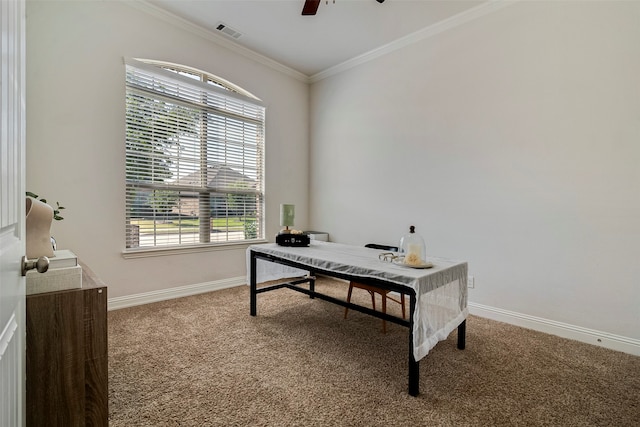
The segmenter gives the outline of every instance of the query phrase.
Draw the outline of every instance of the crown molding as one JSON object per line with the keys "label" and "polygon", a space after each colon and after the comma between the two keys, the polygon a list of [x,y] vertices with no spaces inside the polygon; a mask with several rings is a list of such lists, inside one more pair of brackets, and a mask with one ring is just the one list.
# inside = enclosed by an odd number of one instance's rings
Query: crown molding
{"label": "crown molding", "polygon": [[345,71],[408,46],[492,13],[522,0],[491,0],[401,38],[310,76],[293,69],[241,45],[225,38],[187,20],[143,0],[135,1],[119,0],[124,4],[148,14],[177,27],[183,29],[212,42],[300,81],[306,83],[313,83]]}
{"label": "crown molding", "polygon": [[310,83],[317,82],[326,78],[340,73],[365,63],[441,33],[487,15],[521,0],[490,0],[484,3],[417,31],[373,50],[355,57],[344,62],[313,75],[309,79]]}
{"label": "crown molding", "polygon": [[309,83],[309,76],[295,70],[267,57],[227,39],[187,20],[143,0],[135,1],[120,0],[121,3],[141,11],[170,24],[215,43],[232,51],[271,68],[305,83]]}

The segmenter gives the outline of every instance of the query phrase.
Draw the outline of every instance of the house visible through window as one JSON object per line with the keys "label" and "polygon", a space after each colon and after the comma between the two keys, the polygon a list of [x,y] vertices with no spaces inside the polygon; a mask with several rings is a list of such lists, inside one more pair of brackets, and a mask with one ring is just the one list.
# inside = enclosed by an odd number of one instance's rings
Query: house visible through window
{"label": "house visible through window", "polygon": [[247,92],[226,81],[204,72],[174,64],[126,59],[126,246],[128,250],[203,245],[248,241],[264,238],[264,166],[264,124],[265,110],[260,101]]}

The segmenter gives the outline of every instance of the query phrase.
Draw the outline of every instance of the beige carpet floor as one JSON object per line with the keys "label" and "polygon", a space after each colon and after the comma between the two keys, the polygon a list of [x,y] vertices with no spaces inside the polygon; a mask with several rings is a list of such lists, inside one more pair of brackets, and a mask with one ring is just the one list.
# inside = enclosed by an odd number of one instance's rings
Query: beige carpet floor
{"label": "beige carpet floor", "polygon": [[[258,317],[249,316],[249,288],[245,286],[109,312],[109,426],[532,426],[638,426],[640,417],[640,357],[617,352],[473,316],[467,320],[467,349],[456,350],[456,332],[435,347],[420,363],[420,396],[412,397],[407,394],[408,329],[389,323],[386,334],[381,334],[381,320],[351,310],[346,321],[341,307],[285,289],[258,295]],[[321,291],[346,298],[347,284],[322,278],[317,285]],[[355,291],[353,296],[367,306],[368,293]]]}

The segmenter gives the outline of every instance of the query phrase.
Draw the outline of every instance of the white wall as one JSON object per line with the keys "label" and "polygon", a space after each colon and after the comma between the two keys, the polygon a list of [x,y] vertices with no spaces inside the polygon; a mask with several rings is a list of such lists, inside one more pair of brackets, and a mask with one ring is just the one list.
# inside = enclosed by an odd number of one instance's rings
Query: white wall
{"label": "white wall", "polygon": [[226,78],[259,96],[267,105],[267,235],[276,234],[279,203],[296,203],[297,227],[328,231],[333,241],[359,244],[370,242],[395,243],[412,223],[425,238],[430,254],[468,260],[477,285],[470,292],[470,302],[639,339],[637,310],[640,305],[640,171],[640,43],[640,3],[630,2],[521,2],[311,85],[310,146],[307,84],[120,2],[27,1],[27,188],[66,205],[65,221],[55,222],[51,230],[61,247],[73,249],[109,286],[110,298],[245,276],[244,246],[202,253],[124,260],[124,56],[153,58],[194,66]]}
{"label": "white wall", "polygon": [[312,228],[329,232],[333,241],[361,245],[368,242],[395,243],[412,223],[424,237],[429,254],[467,260],[476,285],[470,292],[470,302],[635,339],[639,339],[640,283],[640,2],[521,2],[312,84],[311,92],[311,141],[310,216]]}
{"label": "white wall", "polygon": [[267,106],[266,139],[267,151],[266,168],[267,236],[277,234],[279,203],[296,203],[296,225],[304,229],[307,217],[308,111],[308,84],[289,75],[220,46],[180,26],[174,26],[150,14],[116,1],[29,1],[27,9],[27,189],[48,198],[49,202],[60,201],[66,208],[63,221],[53,223],[52,232],[61,248],[71,249],[109,285],[109,297],[116,297],[245,276],[245,247],[239,246],[211,252],[126,260],[121,256],[125,246],[124,172],[125,96],[123,57],[138,57],[170,61],[202,69],[235,83],[262,99]]}

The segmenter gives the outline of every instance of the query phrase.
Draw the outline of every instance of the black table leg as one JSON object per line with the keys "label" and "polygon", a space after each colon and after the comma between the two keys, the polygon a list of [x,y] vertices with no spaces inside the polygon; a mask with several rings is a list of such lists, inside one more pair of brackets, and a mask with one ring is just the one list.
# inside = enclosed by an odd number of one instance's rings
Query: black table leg
{"label": "black table leg", "polygon": [[465,349],[466,333],[466,319],[458,326],[458,330],[457,334],[458,334],[457,348],[463,350]]}
{"label": "black table leg", "polygon": [[410,314],[409,337],[409,360],[408,364],[409,378],[409,382],[408,391],[410,396],[418,396],[419,392],[419,361],[416,361],[414,355],[413,335],[414,318],[414,314],[416,303],[416,298],[415,294],[410,294]]}
{"label": "black table leg", "polygon": [[[309,274],[310,275],[309,286],[311,292],[315,292],[315,273],[314,271],[310,271]],[[310,296],[310,299],[315,299],[314,295],[312,293]]]}
{"label": "black table leg", "polygon": [[257,267],[257,259],[254,251],[250,251],[250,316],[256,316],[257,312]]}

